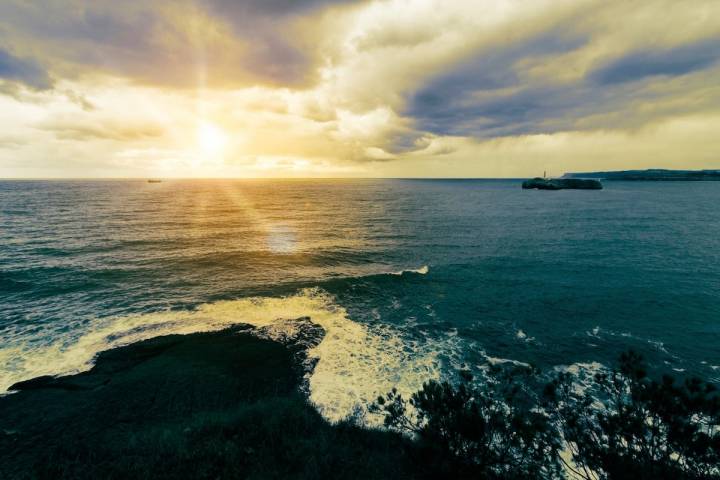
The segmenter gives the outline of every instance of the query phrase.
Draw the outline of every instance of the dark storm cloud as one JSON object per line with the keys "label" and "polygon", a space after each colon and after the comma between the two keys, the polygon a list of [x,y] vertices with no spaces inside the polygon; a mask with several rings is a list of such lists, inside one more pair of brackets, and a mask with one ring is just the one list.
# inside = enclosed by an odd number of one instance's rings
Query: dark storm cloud
{"label": "dark storm cloud", "polygon": [[[482,53],[473,60],[450,72],[433,79],[410,97],[406,114],[413,118],[417,129],[442,135],[459,135],[485,138],[583,129],[592,127],[611,128],[619,126],[594,123],[586,120],[622,111],[630,105],[659,98],[661,94],[653,91],[643,82],[631,82],[658,76],[680,76],[710,67],[720,58],[720,40],[714,39],[669,49],[629,53],[592,71],[584,78],[564,83],[548,82],[535,78],[526,81],[518,73],[517,66],[520,61],[548,54],[570,52],[583,45],[583,39],[545,36],[508,48],[501,47],[495,51]],[[628,124],[647,120],[642,113],[630,113],[621,121]]]}
{"label": "dark storm cloud", "polygon": [[245,67],[261,76],[287,84],[306,83],[312,79],[316,59],[313,54],[313,45],[294,35],[289,27],[292,21],[326,7],[356,3],[360,0],[261,0],[247,1],[225,0],[198,0],[199,4],[218,19],[227,22],[238,36],[250,40],[252,45],[243,62]]}
{"label": "dark storm cloud", "polygon": [[[520,86],[509,93],[498,93],[480,97],[473,91],[464,94],[453,92],[441,99],[437,93],[432,102],[415,99],[412,112],[418,129],[440,135],[454,135],[487,138],[531,134],[553,133],[558,131],[579,130],[594,127],[605,128],[619,127],[619,122],[609,126],[585,121],[589,118],[621,111],[632,104],[652,99],[652,94],[644,90],[621,85],[605,88],[598,88],[583,81],[571,84],[530,84]],[[632,118],[625,118],[622,122],[631,123]]]}
{"label": "dark storm cloud", "polygon": [[670,76],[684,75],[708,67],[720,59],[720,38],[710,39],[693,44],[669,49],[647,50],[633,52],[598,68],[590,74],[590,79],[599,84],[613,84],[637,80],[659,75]]}
{"label": "dark storm cloud", "polygon": [[434,137],[436,136],[421,132],[414,131],[412,132],[405,132],[396,134],[390,137],[385,148],[387,152],[393,155],[398,155],[421,152],[426,155],[435,156],[446,155],[457,151],[457,147],[447,144],[433,144]]}
{"label": "dark storm cloud", "polygon": [[[103,57],[103,48],[112,47],[114,53],[121,56],[133,54],[139,57],[157,51],[152,45],[152,34],[166,23],[160,14],[150,8],[119,8],[111,2],[99,1],[88,4],[79,1],[55,2],[23,2],[16,0],[8,0],[0,3],[0,25],[8,32],[15,30],[17,35],[6,33],[9,42],[16,36],[25,41],[32,40],[38,41],[49,52],[60,53],[80,62],[94,63],[103,61],[112,62],[113,58]],[[73,48],[61,48],[66,44]]]}
{"label": "dark storm cloud", "polygon": [[293,15],[310,11],[316,9],[329,6],[353,3],[358,3],[359,0],[244,0],[199,0],[201,4],[207,5],[218,13],[224,15],[230,15],[236,20],[242,21],[243,17],[250,18],[258,15],[279,16]]}
{"label": "dark storm cloud", "polygon": [[47,89],[51,87],[52,83],[48,74],[36,60],[25,58],[20,58],[7,51],[0,48],[0,79],[21,83],[36,89]]}
{"label": "dark storm cloud", "polygon": [[[313,38],[301,38],[294,23],[326,7],[353,3],[348,0],[311,0],[307,1],[271,0],[238,1],[222,0],[190,0],[174,3],[163,1],[143,3],[102,0],[91,2],[77,0],[36,2],[5,0],[0,3],[0,31],[9,43],[27,47],[43,55],[58,77],[78,75],[90,70],[98,70],[125,77],[140,83],[174,86],[195,86],[199,80],[198,65],[202,65],[202,82],[212,86],[240,86],[259,83],[294,86],[305,85],[314,79],[318,58]],[[187,19],[198,19],[198,13],[204,14],[215,24],[198,31]],[[36,76],[36,85],[41,85],[41,77]],[[29,76],[29,70],[21,75]]]}
{"label": "dark storm cloud", "polygon": [[522,85],[515,65],[523,59],[572,51],[587,42],[583,37],[570,37],[545,34],[510,46],[500,45],[493,50],[485,51],[456,69],[433,79],[410,97],[406,113],[414,119],[418,128],[435,134],[483,136],[508,135],[526,132],[539,122],[545,121],[549,112],[574,108],[583,93],[575,91],[568,92],[552,85]]}
{"label": "dark storm cloud", "polygon": [[106,72],[130,78],[136,81],[155,83],[177,83],[176,64],[183,63],[188,64],[190,59],[187,52],[169,50],[177,46],[169,44],[168,39],[177,40],[180,36],[171,22],[152,6],[140,7],[136,5],[99,1],[91,3],[70,0],[66,1],[26,2],[15,0],[0,1],[0,30],[8,43],[37,52],[57,78],[74,78],[85,73]]}

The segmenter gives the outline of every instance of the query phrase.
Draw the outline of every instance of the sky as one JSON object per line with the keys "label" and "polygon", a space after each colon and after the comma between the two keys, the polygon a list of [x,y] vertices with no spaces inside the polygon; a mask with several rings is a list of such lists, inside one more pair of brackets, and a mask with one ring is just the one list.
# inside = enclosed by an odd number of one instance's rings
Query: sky
{"label": "sky", "polygon": [[1,0],[0,5],[0,178],[123,177],[529,177],[543,174],[637,168],[720,168],[720,0],[373,0],[124,0]]}

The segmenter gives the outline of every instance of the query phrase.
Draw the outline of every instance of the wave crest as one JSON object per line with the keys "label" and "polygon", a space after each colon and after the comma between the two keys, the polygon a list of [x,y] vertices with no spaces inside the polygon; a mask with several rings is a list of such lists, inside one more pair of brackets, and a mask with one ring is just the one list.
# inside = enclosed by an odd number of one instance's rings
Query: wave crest
{"label": "wave crest", "polygon": [[407,394],[417,391],[425,380],[441,377],[441,356],[449,347],[441,341],[422,343],[407,340],[397,328],[381,324],[366,325],[351,320],[344,308],[336,304],[333,297],[321,289],[311,288],[287,297],[253,297],[203,304],[192,310],[166,311],[98,320],[82,332],[67,333],[64,338],[52,338],[52,345],[39,345],[28,342],[18,345],[0,347],[0,365],[6,365],[0,372],[0,389],[4,390],[14,383],[43,375],[64,375],[89,370],[98,352],[158,336],[220,330],[235,324],[249,324],[262,329],[261,333],[280,336],[279,330],[301,327],[294,319],[307,322],[307,317],[325,330],[325,335],[319,343],[311,347],[307,353],[316,368],[306,377],[310,400],[329,421],[339,421],[394,387]]}
{"label": "wave crest", "polygon": [[404,274],[408,274],[413,273],[423,275],[425,275],[429,273],[429,267],[428,265],[424,265],[416,269],[412,269],[402,270],[394,272],[389,272],[390,275],[393,275],[400,276]]}

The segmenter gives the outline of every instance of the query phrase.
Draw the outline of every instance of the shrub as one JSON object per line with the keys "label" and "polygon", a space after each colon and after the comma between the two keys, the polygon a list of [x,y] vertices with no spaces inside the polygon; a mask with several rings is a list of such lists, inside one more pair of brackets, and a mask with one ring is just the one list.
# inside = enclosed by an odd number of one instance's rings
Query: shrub
{"label": "shrub", "polygon": [[382,414],[387,427],[407,433],[416,438],[425,454],[424,463],[440,467],[442,474],[497,479],[523,478],[544,479],[571,477],[589,480],[646,479],[698,480],[703,479],[720,479],[720,396],[713,385],[695,378],[679,383],[667,374],[658,381],[648,377],[642,358],[632,351],[621,355],[617,368],[609,372],[596,374],[587,389],[578,389],[571,374],[562,373],[544,387],[543,395],[535,395],[543,381],[537,372],[529,368],[491,369],[488,380],[473,386],[469,377],[458,386],[432,381],[426,383],[407,400],[395,389],[378,399],[370,410]]}
{"label": "shrub", "polygon": [[516,368],[511,371],[492,370],[488,381],[475,388],[468,381],[456,387],[446,382],[429,381],[407,401],[395,389],[383,397],[378,398],[373,410],[385,416],[384,422],[386,426],[412,434],[445,468],[484,478],[558,478],[560,470],[557,452],[561,444],[549,417],[538,406],[537,400],[527,385],[537,378],[529,368]]}
{"label": "shrub", "polygon": [[672,377],[666,375],[659,381],[649,379],[642,357],[632,352],[621,355],[618,368],[608,373],[595,374],[592,395],[582,395],[573,389],[571,376],[562,373],[548,388],[547,393],[557,402],[555,411],[565,439],[572,453],[575,473],[584,479],[699,479],[720,478],[720,401],[714,386],[695,378],[678,385]]}

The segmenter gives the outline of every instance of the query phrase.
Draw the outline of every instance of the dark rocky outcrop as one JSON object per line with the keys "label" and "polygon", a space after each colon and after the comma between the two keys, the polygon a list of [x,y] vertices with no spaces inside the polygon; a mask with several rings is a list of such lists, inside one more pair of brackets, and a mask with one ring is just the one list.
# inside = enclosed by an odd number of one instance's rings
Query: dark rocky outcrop
{"label": "dark rocky outcrop", "polygon": [[310,405],[301,390],[303,378],[312,365],[305,352],[320,341],[325,332],[307,317],[293,321],[292,329],[256,328],[244,325],[217,332],[160,337],[101,353],[91,371],[65,377],[42,377],[13,385],[17,392],[0,398],[0,479],[102,479],[343,478],[421,478],[411,442],[396,434],[365,429],[348,422],[331,425]]}
{"label": "dark rocky outcrop", "polygon": [[563,178],[561,179],[545,179],[540,177],[524,181],[521,188],[526,189],[552,190],[573,189],[580,189],[597,190],[602,189],[602,185],[598,180],[590,179]]}

